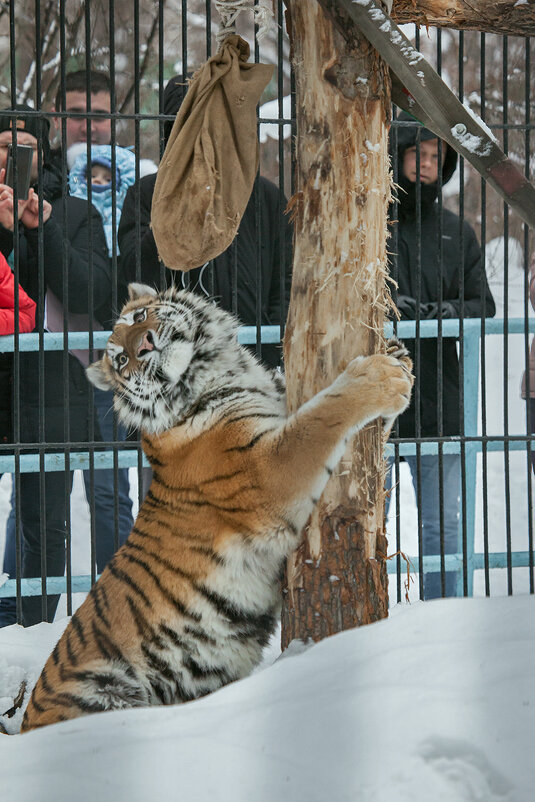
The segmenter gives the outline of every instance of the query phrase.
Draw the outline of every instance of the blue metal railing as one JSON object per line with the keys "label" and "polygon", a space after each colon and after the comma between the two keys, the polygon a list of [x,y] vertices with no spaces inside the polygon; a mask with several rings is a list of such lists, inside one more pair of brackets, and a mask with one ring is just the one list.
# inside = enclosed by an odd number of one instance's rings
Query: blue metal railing
{"label": "blue metal railing", "polygon": [[[528,567],[533,564],[534,555],[527,551],[475,553],[475,534],[476,484],[477,454],[481,452],[485,441],[487,451],[502,451],[506,439],[502,436],[478,436],[479,359],[482,322],[479,318],[463,320],[445,320],[441,322],[442,337],[463,337],[464,420],[465,434],[442,443],[442,453],[460,453],[463,441],[466,464],[465,526],[466,554],[460,553],[443,555],[445,570],[458,570],[461,576],[465,559],[467,563],[468,594],[473,595],[473,571],[486,567],[492,568],[517,567]],[[95,469],[113,468],[115,451],[119,468],[139,467],[138,449],[127,449],[120,445],[109,451],[94,451],[93,464]],[[64,333],[44,333],[44,350],[85,349],[89,346],[89,333],[76,331],[65,338]],[[439,571],[443,560],[440,555],[422,557],[409,556],[413,570]],[[507,334],[535,333],[535,318],[527,320],[516,318],[507,320]],[[89,451],[69,452],[69,470],[88,469],[90,465]],[[39,454],[20,454],[20,472],[38,472],[41,468]],[[61,470],[65,468],[65,453],[44,454],[45,471]],[[39,334],[26,334],[18,336],[19,351],[33,351],[39,348]],[[42,595],[41,578],[21,580],[21,595]],[[266,344],[280,342],[280,326],[261,326],[261,341]],[[397,335],[402,339],[415,338],[416,321],[403,321],[396,324]],[[437,337],[439,321],[420,321],[418,335],[422,338]],[[47,593],[66,593],[66,577],[50,577],[46,579]],[[257,335],[256,326],[244,326],[239,328],[238,339],[241,344],[255,344]],[[504,321],[500,319],[485,319],[484,324],[484,335],[504,334]],[[91,576],[72,577],[72,592],[87,592],[91,586]],[[507,437],[508,450],[526,450],[530,441],[527,436]],[[0,473],[12,473],[15,469],[15,457],[11,455],[0,456]],[[9,579],[0,588],[0,598],[16,596],[16,579]],[[99,349],[104,347],[111,332],[93,332],[93,348]],[[0,337],[0,353],[14,351],[15,338],[11,335]],[[399,456],[416,455],[416,443],[404,442],[397,446]],[[420,443],[419,451],[422,455],[439,453],[438,441]],[[395,456],[395,446],[387,443],[386,456]],[[388,573],[396,573],[397,567],[393,561],[388,561]],[[393,326],[390,322],[385,328],[385,336],[392,336]]]}
{"label": "blue metal railing", "polygon": [[[442,337],[463,337],[464,431],[464,435],[442,443],[442,454],[460,454],[463,442],[466,470],[465,503],[466,517],[465,534],[466,554],[459,553],[444,555],[444,570],[459,570],[458,588],[462,587],[463,564],[466,560],[469,596],[473,595],[473,584],[474,572],[487,566],[491,568],[520,567],[532,567],[535,556],[528,551],[514,552],[475,552],[475,532],[477,455],[483,451],[483,442],[487,451],[503,451],[506,439],[509,451],[526,450],[529,446],[530,440],[528,436],[478,436],[478,405],[480,382],[480,339],[483,330],[486,335],[504,334],[504,319],[442,320]],[[507,318],[507,331],[509,335],[535,332],[535,318]],[[409,558],[415,571],[441,571],[441,555]],[[402,321],[397,324],[397,335],[402,339],[415,338],[416,321]],[[437,337],[439,321],[420,321],[420,339]],[[399,457],[417,455],[416,443],[405,442],[397,445]],[[419,446],[419,454],[424,455],[439,455],[438,442],[422,442]],[[395,446],[387,443],[385,456],[394,457]],[[388,573],[396,573],[397,565],[392,561],[388,562]],[[391,336],[393,329],[392,323],[386,326],[386,336]]]}

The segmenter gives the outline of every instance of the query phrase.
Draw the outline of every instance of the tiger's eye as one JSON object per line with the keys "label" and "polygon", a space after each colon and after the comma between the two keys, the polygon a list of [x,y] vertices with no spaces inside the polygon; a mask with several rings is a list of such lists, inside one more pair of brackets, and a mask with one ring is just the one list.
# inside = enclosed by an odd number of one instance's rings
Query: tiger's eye
{"label": "tiger's eye", "polygon": [[128,362],[128,356],[124,353],[122,353],[118,356],[117,361],[118,365],[120,368],[125,366]]}
{"label": "tiger's eye", "polygon": [[145,321],[147,317],[147,313],[146,309],[141,309],[143,310],[139,310],[134,313],[133,318],[134,323],[140,323]]}

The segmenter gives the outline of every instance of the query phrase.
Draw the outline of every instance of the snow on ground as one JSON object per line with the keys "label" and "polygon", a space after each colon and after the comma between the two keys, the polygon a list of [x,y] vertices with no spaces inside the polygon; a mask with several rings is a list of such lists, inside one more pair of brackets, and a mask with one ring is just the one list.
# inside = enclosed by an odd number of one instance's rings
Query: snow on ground
{"label": "snow on ground", "polygon": [[[533,735],[535,731],[535,599],[526,595],[509,598],[451,599],[395,607],[389,620],[340,634],[307,649],[293,649],[278,660],[275,642],[263,667],[252,676],[188,705],[114,712],[81,718],[15,737],[0,736],[0,791],[3,799],[19,802],[127,802],[145,802],[150,799],[231,802],[450,802],[530,802],[534,797]],[[8,695],[6,663],[21,676],[34,678],[63,626],[60,622],[24,630],[16,626],[0,631],[0,698]]]}

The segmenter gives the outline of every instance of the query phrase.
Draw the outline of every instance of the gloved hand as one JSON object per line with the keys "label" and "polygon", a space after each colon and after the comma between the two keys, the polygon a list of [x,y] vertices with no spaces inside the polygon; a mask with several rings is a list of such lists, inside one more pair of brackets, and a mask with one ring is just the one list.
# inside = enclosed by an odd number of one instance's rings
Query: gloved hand
{"label": "gloved hand", "polygon": [[439,308],[440,310],[440,316],[442,319],[453,318],[457,318],[457,311],[452,303],[447,301],[442,301],[442,303],[435,302],[431,302],[421,305],[420,311],[422,319],[438,319],[439,315]]}
{"label": "gloved hand", "polygon": [[399,295],[397,299],[396,304],[402,320],[414,320],[416,316],[416,302],[414,298],[404,295]]}

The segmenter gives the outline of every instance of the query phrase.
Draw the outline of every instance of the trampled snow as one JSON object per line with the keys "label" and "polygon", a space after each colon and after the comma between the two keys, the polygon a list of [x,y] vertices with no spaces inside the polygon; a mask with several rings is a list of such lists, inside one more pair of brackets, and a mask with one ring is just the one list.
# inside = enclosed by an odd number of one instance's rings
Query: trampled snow
{"label": "trampled snow", "polygon": [[[517,596],[509,598],[449,599],[394,607],[388,620],[339,634],[307,649],[292,648],[278,660],[275,640],[262,667],[252,676],[187,705],[112,712],[80,718],[22,735],[0,737],[0,792],[3,799],[18,802],[140,802],[166,800],[238,802],[529,802],[534,798],[535,776],[533,749],[535,730],[535,597]],[[60,622],[24,629],[14,626],[0,631],[0,699],[6,699],[22,676],[34,679],[64,625]],[[19,673],[9,687],[8,677]]]}

